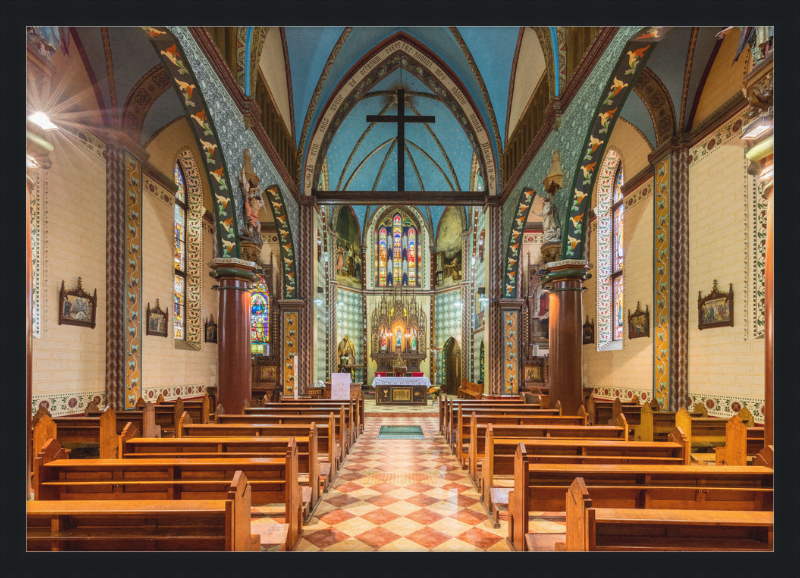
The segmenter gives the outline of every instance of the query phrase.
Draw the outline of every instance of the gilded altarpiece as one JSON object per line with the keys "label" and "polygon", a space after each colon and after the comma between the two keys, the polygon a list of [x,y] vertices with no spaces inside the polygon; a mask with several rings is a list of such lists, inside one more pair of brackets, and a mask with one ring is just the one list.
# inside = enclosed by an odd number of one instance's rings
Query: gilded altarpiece
{"label": "gilded altarpiece", "polygon": [[388,299],[385,293],[371,316],[370,335],[370,357],[377,362],[377,372],[392,372],[399,359],[409,372],[420,372],[420,363],[426,358],[427,321],[425,313],[419,306],[415,298],[405,296],[396,290]]}

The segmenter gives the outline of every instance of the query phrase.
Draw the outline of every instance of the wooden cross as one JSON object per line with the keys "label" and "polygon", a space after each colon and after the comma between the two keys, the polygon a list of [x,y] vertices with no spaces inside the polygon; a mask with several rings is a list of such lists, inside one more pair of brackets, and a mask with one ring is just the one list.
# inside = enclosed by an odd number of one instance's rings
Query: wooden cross
{"label": "wooden cross", "polygon": [[405,148],[404,127],[404,123],[435,123],[435,116],[406,116],[404,113],[404,89],[398,89],[397,94],[397,104],[398,114],[381,116],[379,115],[367,115],[366,120],[370,122],[386,123],[390,122],[397,123],[398,127],[397,146],[398,171],[397,178],[397,191],[405,191],[404,184],[404,152]]}

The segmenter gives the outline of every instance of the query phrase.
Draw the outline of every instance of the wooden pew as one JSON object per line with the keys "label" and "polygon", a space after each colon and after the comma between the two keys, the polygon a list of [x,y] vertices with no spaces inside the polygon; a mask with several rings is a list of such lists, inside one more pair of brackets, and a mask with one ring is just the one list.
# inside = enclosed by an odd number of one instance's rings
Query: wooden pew
{"label": "wooden pew", "polygon": [[208,423],[213,421],[215,404],[213,405],[212,399],[206,391],[202,398],[183,399],[179,397],[174,400],[164,400],[163,395],[159,394],[156,403],[157,406],[176,406],[181,405],[183,409],[179,411],[175,408],[174,413],[179,419],[184,411],[188,411],[190,414],[194,423]]}
{"label": "wooden pew", "polygon": [[[302,426],[292,430],[290,426],[274,426],[282,428],[283,436],[219,437],[146,438],[139,437],[134,427],[122,434],[119,440],[119,454],[122,459],[176,459],[180,458],[195,459],[244,458],[283,458],[289,440],[293,437],[298,449],[298,460],[301,477],[303,510],[310,514],[319,502],[320,476],[320,465],[317,450],[317,428]],[[307,474],[307,485],[303,484],[305,476],[302,474]],[[199,424],[207,426],[215,424]]]}
{"label": "wooden pew", "polygon": [[243,415],[274,414],[300,415],[303,414],[328,413],[336,407],[340,407],[340,414],[342,417],[341,423],[345,424],[346,431],[345,436],[345,451],[349,453],[349,450],[356,441],[356,437],[358,413],[355,408],[353,402],[349,401],[341,401],[337,404],[327,405],[317,405],[313,404],[303,405],[292,405],[284,403],[277,403],[255,408],[244,406]]}
{"label": "wooden pew", "polygon": [[463,378],[461,380],[461,386],[457,391],[458,398],[465,399],[479,399],[483,396],[484,385],[471,382]]}
{"label": "wooden pew", "polygon": [[[448,435],[444,425],[450,423],[450,410],[452,406],[466,400],[455,400],[443,393],[439,405],[439,431],[444,434]],[[468,400],[472,403],[490,403],[498,405],[509,404],[523,404],[523,400],[519,398],[514,397],[505,399],[492,399]]]}
{"label": "wooden pew", "polygon": [[522,444],[531,463],[544,464],[576,464],[585,465],[608,464],[669,465],[689,465],[690,451],[687,439],[677,427],[667,442],[638,442],[610,439],[567,439],[518,437],[514,438],[495,438],[493,427],[489,427],[486,434],[484,457],[480,470],[477,474],[480,481],[478,485],[484,507],[498,525],[500,513],[508,509],[510,488],[496,487],[495,482],[501,477],[509,478],[515,474],[515,457],[518,446]]}
{"label": "wooden pew", "polygon": [[63,450],[56,440],[50,440],[35,461],[34,500],[170,500],[225,499],[232,475],[237,471],[243,472],[249,480],[252,489],[251,502],[255,505],[285,503],[283,514],[286,521],[283,543],[287,550],[293,547],[301,532],[302,516],[301,491],[298,478],[298,451],[296,442],[292,437],[284,449],[284,456],[272,458],[248,458],[152,459],[74,460],[64,459]]}
{"label": "wooden pew", "polygon": [[559,415],[561,407],[559,402],[554,408],[546,409],[533,404],[511,404],[503,403],[499,404],[489,403],[480,403],[469,400],[461,400],[461,403],[456,403],[454,399],[451,407],[447,412],[445,427],[445,438],[454,452],[457,442],[458,420],[459,412],[464,415],[468,415],[471,410],[479,411],[480,410],[502,412],[520,412],[533,415],[537,413],[543,415]]}
{"label": "wooden pew", "polygon": [[[98,414],[100,415],[80,416],[67,416],[52,418],[53,425],[55,429],[56,437],[62,445],[69,444],[99,444],[100,458],[105,459],[117,457],[117,418],[116,413],[110,406]],[[52,428],[50,424],[39,420],[40,428]],[[46,434],[34,433],[35,438]]]}
{"label": "wooden pew", "polygon": [[467,416],[475,412],[477,416],[488,415],[499,416],[506,415],[527,416],[531,417],[540,416],[556,416],[561,415],[561,407],[559,403],[556,408],[550,409],[533,408],[529,403],[523,407],[510,406],[508,407],[502,406],[498,407],[486,406],[475,406],[468,404],[460,404],[457,411],[453,417],[454,422],[453,427],[455,431],[451,435],[450,446],[453,452],[458,456],[464,449],[463,429],[467,422]]}
{"label": "wooden pew", "polygon": [[566,542],[556,544],[556,551],[773,551],[773,511],[724,511],[712,510],[608,508],[593,507],[593,493],[587,487],[583,478],[577,477],[571,485],[566,500]]}
{"label": "wooden pew", "polygon": [[[291,398],[284,398],[278,403],[285,404],[308,404],[325,406],[340,403],[345,400],[315,399],[317,398],[299,399],[295,400]],[[364,411],[364,397],[362,396],[357,400],[350,400],[358,403],[358,423],[359,427],[357,433],[363,433],[364,429],[364,422],[365,418]],[[269,404],[269,400],[265,398],[264,403]]]}
{"label": "wooden pew", "polygon": [[[174,436],[177,424],[184,411],[184,401],[180,398],[170,402],[164,402],[163,395],[159,394],[156,403],[153,403],[155,424],[160,428],[162,438],[168,434]],[[144,399],[140,397],[135,407],[140,410],[145,408],[147,403]]]}
{"label": "wooden pew", "polygon": [[251,533],[251,486],[242,471],[236,471],[223,499],[163,500],[99,500],[27,501],[27,550],[48,550],[52,551],[73,550],[95,551],[102,550],[158,550],[162,551],[195,550],[259,551],[261,536]]}
{"label": "wooden pew", "polygon": [[[699,443],[706,443],[715,445],[714,451],[715,465],[747,465],[749,457],[755,459],[765,448],[764,427],[747,427],[737,414],[725,423],[725,433],[721,441],[719,427],[712,427],[709,423],[704,421],[698,424],[691,422],[689,426],[692,432],[691,442]],[[724,445],[718,445],[723,440]],[[769,455],[773,452],[770,448]]]}
{"label": "wooden pew", "polygon": [[341,445],[344,441],[343,435],[340,431],[339,437],[330,435],[329,432],[336,432],[336,416],[332,411],[326,415],[321,413],[317,415],[243,415],[218,413],[216,424],[280,424],[292,425],[305,424],[310,427],[310,423],[314,422],[317,426],[320,466],[320,476],[327,493],[337,471],[342,458]]}
{"label": "wooden pew", "polygon": [[[115,431],[116,435],[120,435],[127,424],[132,422],[146,437],[161,437],[161,433],[160,426],[156,423],[155,410],[155,406],[150,402],[145,402],[141,406],[137,405],[140,409],[121,411],[115,413]],[[84,410],[84,416],[95,417],[101,415],[102,411],[92,401]]]}
{"label": "wooden pew", "polygon": [[616,507],[662,509],[769,511],[773,510],[773,470],[765,467],[723,467],[699,465],[600,465],[540,464],[530,463],[524,445],[520,444],[516,450],[514,466],[514,489],[509,500],[509,541],[517,551],[528,550],[525,539],[529,529],[530,512],[566,512],[566,494],[576,477],[581,477],[592,492],[595,507]]}
{"label": "wooden pew", "polygon": [[707,417],[707,410],[703,404],[698,404],[690,415],[684,408],[676,412],[659,410],[658,402],[654,399],[649,404],[645,404],[632,413],[625,412],[629,418],[628,422],[632,429],[634,441],[664,441],[675,426],[682,427],[686,422],[676,423],[676,417],[680,412],[693,417]]}
{"label": "wooden pew", "polygon": [[618,413],[625,413],[627,417],[628,415],[641,406],[638,396],[633,396],[629,402],[623,402],[618,398],[611,400],[601,400],[592,395],[587,401],[585,408],[588,415],[588,425],[604,425],[615,418]]}
{"label": "wooden pew", "polygon": [[[460,410],[459,415],[459,438],[462,444],[457,447],[456,454],[463,468],[469,466],[471,472],[474,465],[473,457],[478,459],[483,457],[483,443],[488,425],[493,425],[497,436],[497,428],[502,428],[506,426],[538,426],[546,429],[542,431],[542,437],[550,437],[549,428],[553,426],[576,427],[586,427],[586,415],[581,406],[576,416],[551,415],[538,413],[504,413],[496,414],[471,411],[469,422]],[[554,428],[555,436],[562,437],[583,437],[583,430],[565,430]],[[534,430],[511,428],[516,433],[508,434],[512,437],[518,437],[526,432],[530,432],[532,437],[539,437]],[[595,432],[607,432],[603,437],[610,437],[607,433],[609,426],[601,428]],[[623,433],[614,429],[614,437],[619,437]]]}

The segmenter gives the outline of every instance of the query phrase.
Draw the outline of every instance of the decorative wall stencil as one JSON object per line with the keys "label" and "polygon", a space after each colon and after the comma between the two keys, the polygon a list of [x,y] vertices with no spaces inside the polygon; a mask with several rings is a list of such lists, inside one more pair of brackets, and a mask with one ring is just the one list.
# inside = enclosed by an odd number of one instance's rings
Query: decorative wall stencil
{"label": "decorative wall stencil", "polygon": [[705,158],[721,147],[735,139],[739,139],[741,135],[741,131],[748,108],[749,107],[745,106],[710,134],[705,137],[690,149],[688,162],[691,167],[700,160]]}
{"label": "decorative wall stencil", "polygon": [[166,338],[169,332],[168,325],[169,318],[168,311],[162,310],[160,307],[159,300],[157,299],[154,307],[151,307],[150,303],[148,302],[146,310],[146,335],[160,336]]}
{"label": "decorative wall stencil", "polygon": [[218,226],[217,233],[221,256],[225,258],[241,258],[241,249],[239,243],[239,217],[227,168],[217,132],[198,82],[188,61],[185,57],[182,44],[167,28],[140,27],[150,39],[161,58],[185,111],[188,120],[199,146],[206,152],[203,162],[208,175],[216,222]]}
{"label": "decorative wall stencil", "polygon": [[480,161],[485,185],[490,195],[497,195],[497,165],[489,132],[468,93],[443,65],[438,64],[438,59],[425,48],[401,31],[373,48],[363,65],[342,80],[317,120],[317,124],[310,140],[303,165],[303,194],[309,195],[318,182],[324,158],[338,128],[348,114],[374,83],[401,66],[428,86],[451,111],[461,124]]}
{"label": "decorative wall stencil", "polygon": [[123,106],[122,115],[122,127],[124,132],[132,137],[136,143],[141,141],[143,124],[151,108],[158,99],[171,85],[170,78],[163,66],[159,63],[141,77],[130,91]]}
{"label": "decorative wall stencil", "polygon": [[278,185],[273,185],[266,188],[266,194],[278,232],[280,251],[284,298],[291,299],[297,298],[296,254],[294,250],[295,246],[286,211],[286,207]]}
{"label": "decorative wall stencil", "polygon": [[729,286],[729,292],[722,292],[718,290],[717,281],[715,278],[712,290],[708,295],[703,296],[702,291],[698,291],[698,328],[699,330],[717,327],[734,326],[734,307],[732,282]]}
{"label": "decorative wall stencil", "polygon": [[519,269],[522,239],[522,234],[530,212],[536,192],[532,189],[524,189],[523,193],[516,211],[516,215],[511,229],[506,251],[506,262],[504,263],[503,294],[505,298],[517,298],[518,294],[518,277],[517,273]]}
{"label": "decorative wall stencil", "polygon": [[[365,331],[363,323],[362,304],[362,297],[360,293],[343,289],[340,287],[337,292],[336,313],[336,331],[334,345],[338,343],[346,336],[350,336],[354,345],[356,365],[366,363],[363,346],[363,339],[354,337],[363,335]],[[364,381],[366,377],[362,367],[354,371],[354,377],[356,381]],[[338,358],[333,366],[338,366]]]}
{"label": "decorative wall stencil", "polygon": [[95,402],[101,410],[106,406],[107,402],[106,393],[98,389],[97,391],[68,393],[42,394],[32,396],[31,413],[35,414],[40,406],[46,408],[52,417],[56,417],[73,414],[82,414],[85,408],[89,403]]}
{"label": "decorative wall stencil", "polygon": [[105,385],[107,396],[107,403],[117,411],[125,409],[125,362],[126,350],[125,305],[127,294],[125,281],[126,273],[126,225],[125,221],[126,201],[126,164],[125,151],[114,145],[109,145],[106,151],[106,333]]}
{"label": "decorative wall stencil", "polygon": [[[206,385],[200,384],[182,384],[177,386],[163,387],[143,388],[142,397],[146,401],[151,401],[155,403],[159,395],[162,395],[165,401],[173,400],[179,397],[185,400],[188,398],[195,398],[204,396],[206,389]],[[209,386],[215,386],[215,383]]]}
{"label": "decorative wall stencil", "polygon": [[654,236],[654,300],[654,394],[661,407],[669,407],[669,381],[670,367],[669,362],[670,312],[670,162],[670,155],[656,163],[654,182],[655,197],[654,202]]}
{"label": "decorative wall stencil", "polygon": [[562,92],[567,85],[567,48],[565,27],[554,27],[556,32],[556,45],[558,49],[558,64],[559,84]]}
{"label": "decorative wall stencil", "polygon": [[635,394],[641,402],[649,402],[652,398],[652,392],[648,390],[626,388],[608,387],[604,387],[594,387],[592,395],[599,399],[612,399],[619,398],[624,401],[627,401],[632,399]]}
{"label": "decorative wall stencil", "polygon": [[284,361],[283,378],[283,391],[284,395],[293,395],[296,383],[295,368],[295,362],[294,358],[298,355],[298,338],[297,331],[299,323],[299,312],[284,312],[283,325],[283,357]]}
{"label": "decorative wall stencil", "polygon": [[660,146],[674,135],[676,126],[675,109],[667,89],[663,83],[653,71],[645,67],[634,85],[633,89],[640,98],[647,109],[654,127],[656,138],[656,147]]}
{"label": "decorative wall stencil", "polygon": [[745,406],[753,416],[756,424],[763,425],[765,413],[765,402],[763,398],[742,397],[734,396],[721,396],[716,394],[706,393],[696,393],[692,392],[688,399],[689,407],[693,407],[697,404],[701,403],[706,406],[709,416],[725,418],[729,418],[737,414]]}
{"label": "decorative wall stencil", "polygon": [[597,230],[597,255],[597,350],[601,350],[613,341],[612,324],[612,217],[611,210],[617,169],[622,161],[619,151],[614,148],[608,148],[599,172],[596,191],[597,197],[594,211],[597,216],[595,223]]}
{"label": "decorative wall stencil", "polygon": [[601,94],[605,95],[595,110],[594,120],[581,150],[586,152],[582,158],[571,189],[571,201],[568,208],[569,217],[564,227],[562,247],[562,259],[582,258],[585,233],[580,227],[591,205],[591,196],[596,176],[597,165],[603,157],[608,139],[612,132],[620,111],[653,50],[654,44],[658,43],[671,29],[659,27],[645,29],[626,44],[614,70]]}
{"label": "decorative wall stencil", "polygon": [[30,193],[31,245],[31,326],[32,337],[41,338],[41,293],[40,289],[41,281],[41,253],[43,241],[42,230],[42,181],[45,177],[45,170],[39,169],[34,171],[28,171],[34,181],[30,188]]}
{"label": "decorative wall stencil", "polygon": [[175,199],[173,194],[169,192],[162,186],[152,179],[146,174],[143,175],[143,191],[147,192],[167,206],[173,207]]}
{"label": "decorative wall stencil", "polygon": [[653,190],[653,181],[650,180],[640,186],[635,190],[630,192],[625,195],[624,200],[626,209],[634,206],[649,196]]}
{"label": "decorative wall stencil", "polygon": [[632,314],[629,308],[628,313],[628,339],[646,337],[650,337],[650,321],[649,306],[645,304],[645,309],[642,310],[638,301],[637,306]]}
{"label": "decorative wall stencil", "polygon": [[[564,175],[574,175],[587,149],[582,147],[586,135],[586,130],[592,123],[598,103],[598,94],[603,99],[608,92],[601,92],[613,71],[619,57],[624,54],[625,47],[628,41],[639,33],[642,27],[621,27],[584,80],[567,108],[562,112],[560,128],[549,133],[504,204],[503,226],[503,238],[507,237],[511,228],[522,190],[529,183],[541,183],[549,172],[551,165],[552,151],[559,150],[562,170]],[[564,223],[568,216],[568,207],[573,191],[566,184],[555,194],[555,203],[558,208],[559,222]],[[548,28],[544,28],[547,42],[542,42],[543,49],[551,51],[550,58],[545,51],[545,62],[552,62],[552,45],[550,41]],[[550,87],[555,87],[554,77],[550,78]],[[549,66],[548,73],[553,69]],[[631,84],[626,78],[625,83]]]}
{"label": "decorative wall stencil", "polygon": [[180,163],[185,181],[185,190],[187,206],[186,225],[186,302],[185,341],[196,350],[200,350],[203,339],[203,325],[201,317],[202,295],[202,219],[204,212],[201,178],[194,156],[189,149],[185,148],[178,153],[177,162]]}
{"label": "decorative wall stencil", "polygon": [[125,409],[133,409],[140,395],[141,387],[142,338],[141,267],[142,227],[142,177],[141,162],[126,152],[125,156],[126,210],[125,248],[126,252],[125,271],[125,296],[124,300],[125,338]]}
{"label": "decorative wall stencil", "polygon": [[[745,251],[744,308],[745,339],[759,339],[764,337],[764,312],[767,220],[768,201],[761,184],[756,177],[748,174],[743,169],[745,194],[744,199],[746,219],[745,234]],[[746,169],[749,161],[746,157],[743,161]]]}
{"label": "decorative wall stencil", "polygon": [[503,394],[518,394],[519,352],[519,311],[504,311],[503,319],[504,335],[504,343],[503,347],[504,355],[504,387]]}

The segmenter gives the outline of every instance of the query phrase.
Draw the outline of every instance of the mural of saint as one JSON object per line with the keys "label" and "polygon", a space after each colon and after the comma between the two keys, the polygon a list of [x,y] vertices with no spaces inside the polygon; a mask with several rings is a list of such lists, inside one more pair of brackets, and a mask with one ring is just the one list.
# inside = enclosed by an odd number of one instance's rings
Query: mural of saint
{"label": "mural of saint", "polygon": [[361,253],[360,224],[349,206],[339,208],[338,215],[335,219],[336,247],[336,260],[335,267],[336,279],[341,285],[361,289],[361,276],[362,272]]}
{"label": "mural of saint", "polygon": [[385,352],[386,350],[387,352],[387,337],[386,333],[382,333],[381,336],[381,351]]}
{"label": "mural of saint", "polygon": [[417,340],[416,333],[414,333],[413,335],[412,333],[411,343],[411,347],[413,351],[416,351],[417,347]]}
{"label": "mural of saint", "polygon": [[438,287],[445,287],[457,284],[462,280],[462,220],[459,214],[463,209],[449,206],[443,213],[439,223],[436,239],[437,265],[437,271],[442,271],[442,275],[438,280]]}
{"label": "mural of saint", "polygon": [[400,350],[402,346],[402,332],[401,328],[398,327],[396,330],[396,346],[398,350]]}

